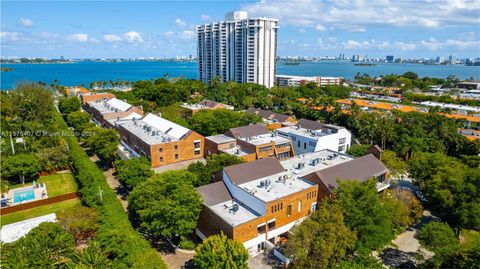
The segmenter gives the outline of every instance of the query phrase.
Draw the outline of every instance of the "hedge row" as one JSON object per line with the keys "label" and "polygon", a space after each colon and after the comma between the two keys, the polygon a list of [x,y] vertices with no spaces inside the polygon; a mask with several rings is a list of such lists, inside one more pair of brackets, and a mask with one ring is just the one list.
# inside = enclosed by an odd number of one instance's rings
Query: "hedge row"
{"label": "hedge row", "polygon": [[[78,142],[75,136],[71,135],[64,136],[68,144],[76,173],[76,178],[78,182],[82,203],[89,207],[95,208],[101,212],[100,225],[96,240],[99,241],[103,249],[108,253],[109,257],[114,263],[116,268],[167,268],[159,255],[141,235],[135,231],[131,224],[125,211],[113,190],[110,189],[102,172],[90,159]],[[55,117],[61,130],[68,130],[67,125],[60,114],[56,113]]]}

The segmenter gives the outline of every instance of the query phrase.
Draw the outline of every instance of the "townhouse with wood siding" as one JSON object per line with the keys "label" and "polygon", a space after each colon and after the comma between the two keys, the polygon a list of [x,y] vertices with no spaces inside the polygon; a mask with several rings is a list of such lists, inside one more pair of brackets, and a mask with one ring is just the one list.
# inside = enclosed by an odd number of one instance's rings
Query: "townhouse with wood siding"
{"label": "townhouse with wood siding", "polygon": [[[331,194],[336,186],[336,180],[356,180],[365,181],[373,177],[380,183],[386,183],[387,168],[372,154],[356,159],[344,154],[329,150],[324,150],[316,152],[300,155],[284,161],[271,157],[223,168],[223,180],[196,189],[203,196],[204,205],[197,224],[196,233],[198,237],[202,239],[222,232],[232,239],[242,242],[252,257],[266,249],[271,249],[288,238],[289,230],[295,225],[300,223],[314,211],[322,200],[332,198]],[[382,188],[384,185],[377,185],[377,189]],[[337,173],[338,177],[333,176]]]}

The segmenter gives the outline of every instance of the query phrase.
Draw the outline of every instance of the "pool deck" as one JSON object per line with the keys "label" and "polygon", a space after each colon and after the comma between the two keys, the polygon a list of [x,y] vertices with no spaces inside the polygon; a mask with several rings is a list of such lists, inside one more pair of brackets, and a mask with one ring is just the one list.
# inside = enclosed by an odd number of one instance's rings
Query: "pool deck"
{"label": "pool deck", "polygon": [[[10,201],[10,205],[16,205],[35,201],[43,199],[48,198],[47,188],[45,183],[41,188],[39,184],[38,186],[40,187],[34,189],[35,198],[27,201],[22,201],[18,203],[14,203],[14,193],[18,191],[29,189],[33,187],[33,186],[18,188],[9,190],[6,196],[9,200]],[[43,197],[42,193],[44,193]]]}

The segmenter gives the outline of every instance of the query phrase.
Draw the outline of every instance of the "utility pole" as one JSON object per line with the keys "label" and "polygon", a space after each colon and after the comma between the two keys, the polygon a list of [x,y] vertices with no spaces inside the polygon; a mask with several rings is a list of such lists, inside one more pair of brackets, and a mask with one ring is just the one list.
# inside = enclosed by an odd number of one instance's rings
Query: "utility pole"
{"label": "utility pole", "polygon": [[10,132],[9,136],[10,134],[10,140],[13,154],[15,154],[15,152],[13,140],[11,132]]}
{"label": "utility pole", "polygon": [[99,188],[99,193],[100,201],[103,202],[103,194],[102,196],[103,192],[102,190],[99,185],[98,190]]}

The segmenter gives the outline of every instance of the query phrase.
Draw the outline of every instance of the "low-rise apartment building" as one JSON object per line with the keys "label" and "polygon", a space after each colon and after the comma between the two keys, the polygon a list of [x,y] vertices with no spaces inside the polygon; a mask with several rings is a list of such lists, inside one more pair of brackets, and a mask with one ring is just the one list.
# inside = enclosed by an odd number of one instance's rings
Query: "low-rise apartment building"
{"label": "low-rise apartment building", "polygon": [[98,93],[86,92],[88,93],[83,93],[79,94],[79,96],[81,100],[83,105],[87,104],[87,103],[100,100],[104,100],[104,99],[108,100],[116,97],[114,95],[110,93]]}
{"label": "low-rise apartment building", "polygon": [[185,103],[180,106],[188,110],[189,110],[190,114],[194,114],[201,110],[208,110],[221,109],[234,110],[234,107],[229,105],[209,100],[204,100],[200,102],[195,104],[189,104]]}
{"label": "low-rise apartment building", "polygon": [[310,82],[315,82],[318,87],[322,86],[335,85],[339,85],[342,83],[343,79],[342,77],[333,77],[311,76],[303,76],[281,75],[277,75],[276,78],[276,85],[279,86],[302,86]]}
{"label": "low-rise apartment building", "polygon": [[269,129],[277,129],[281,127],[295,125],[297,122],[295,118],[295,116],[280,114],[280,113],[273,112],[269,110],[264,110],[256,108],[250,108],[245,111],[245,112],[257,115],[262,118],[263,122],[266,124]]}
{"label": "low-rise apartment building", "polygon": [[224,134],[210,136],[205,138],[205,155],[209,156],[213,154],[224,153],[235,155],[242,158],[247,162],[270,157],[275,157],[279,159],[285,159],[294,156],[293,148],[289,138],[278,136],[276,132],[270,132],[265,124],[256,124],[254,125],[244,126],[230,129]]}
{"label": "low-rise apartment building", "polygon": [[106,128],[112,128],[115,126],[115,122],[124,119],[131,119],[135,118],[138,119],[143,116],[143,111],[141,108],[133,106],[123,101],[116,98],[107,99],[103,98],[97,100],[89,102],[83,105],[84,110],[91,114],[93,120],[99,125]]}
{"label": "low-rise apartment building", "polygon": [[127,119],[116,121],[115,126],[120,136],[121,141],[121,145],[129,151],[135,156],[146,156],[151,162],[152,168],[203,158],[204,146],[204,137],[197,133],[184,127],[153,114],[150,113],[141,118]]}
{"label": "low-rise apartment building", "polygon": [[346,153],[351,144],[351,133],[346,128],[339,126],[321,123],[317,121],[302,119],[301,118],[295,126],[283,127],[276,130],[279,136],[290,138],[296,154],[302,154],[328,149],[342,153]]}
{"label": "low-rise apartment building", "polygon": [[280,241],[281,237],[288,237],[288,232],[294,225],[299,223],[316,210],[318,203],[325,199],[332,198],[332,192],[338,184],[336,180],[356,180],[365,181],[371,178],[376,178],[381,185],[377,185],[377,189],[388,187],[388,183],[385,182],[387,171],[386,167],[376,158],[372,154],[356,159],[344,154],[328,150],[301,155],[284,161],[280,161],[272,157],[223,168],[223,180],[196,189],[203,196],[204,205],[197,224],[196,233],[201,239],[222,232],[232,239],[242,242],[252,257],[267,247],[271,247]]}

